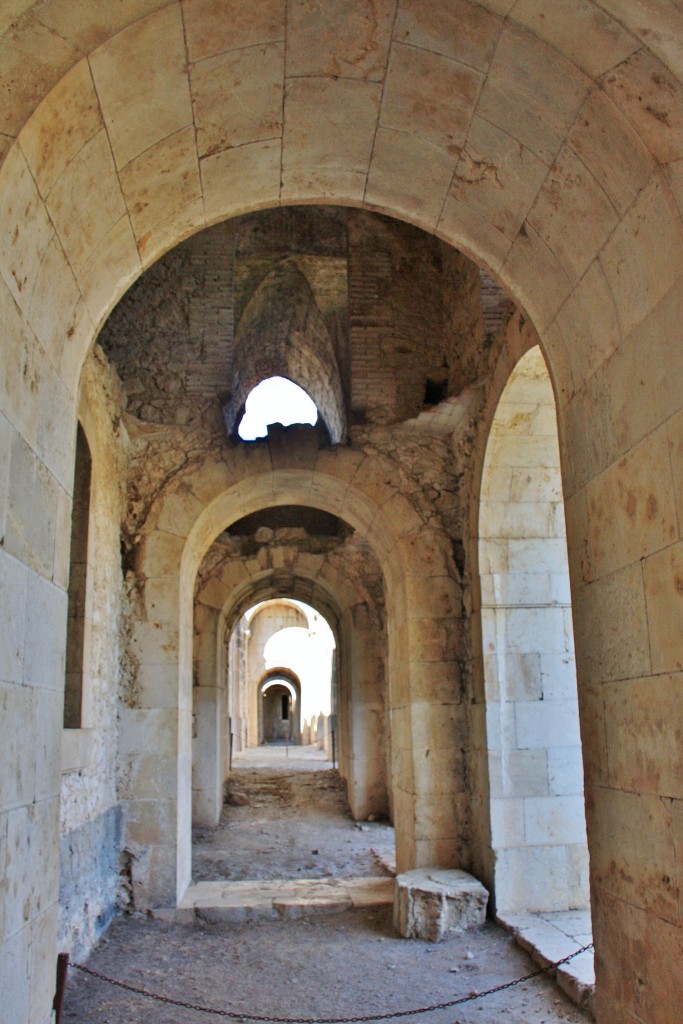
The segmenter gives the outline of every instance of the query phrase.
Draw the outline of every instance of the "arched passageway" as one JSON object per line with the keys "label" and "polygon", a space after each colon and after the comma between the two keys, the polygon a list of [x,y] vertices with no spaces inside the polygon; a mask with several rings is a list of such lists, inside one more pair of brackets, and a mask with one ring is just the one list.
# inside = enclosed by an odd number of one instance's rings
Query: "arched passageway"
{"label": "arched passageway", "polygon": [[491,833],[495,867],[495,898],[498,911],[552,911],[588,907],[589,893],[582,764],[570,591],[555,402],[543,356],[537,346],[526,352],[515,366],[498,403],[487,444],[479,510],[479,561],[481,574],[482,628],[487,714],[488,758],[491,793]]}
{"label": "arched passageway", "polygon": [[[46,8],[17,0],[6,5],[2,43],[10,73],[1,131],[2,489],[2,596],[9,629],[1,666],[9,771],[3,774],[1,832],[19,848],[49,851],[45,858],[15,856],[5,896],[2,987],[16,1020],[44,1023],[50,1013],[58,902],[58,832],[69,528],[78,385],[83,360],[106,316],[131,282],[179,240],[235,214],[293,202],[365,206],[412,223],[470,254],[503,282],[538,329],[557,397],[574,620],[599,981],[599,1021],[675,1022],[680,1004],[681,605],[681,346],[674,343],[681,319],[681,13],[660,4],[571,2],[541,12],[535,4],[373,4],[377,17],[349,24],[346,5],[321,5],[301,19],[299,5],[254,6],[236,21],[219,2],[149,4],[102,12],[94,6],[76,20],[60,0]],[[165,892],[182,890],[187,870],[156,837],[188,831],[191,716],[191,602],[177,585],[192,588],[199,552],[230,520],[205,477],[174,491],[175,510],[160,502],[126,557],[125,574],[145,564],[145,592],[132,595],[139,619],[129,657],[110,658],[116,669],[100,676],[122,685],[120,740],[108,711],[96,724],[96,753],[66,780],[74,799],[63,811],[70,842],[90,850],[97,834],[122,853],[112,820],[123,813],[142,873],[164,880]],[[454,608],[463,610],[461,581],[433,566],[431,543],[418,544],[421,517],[402,535],[389,511],[407,495],[389,493],[379,471],[363,525],[376,543],[387,581],[392,702],[392,765],[404,863],[484,858],[458,835],[430,826],[435,778],[410,751],[448,731],[449,743],[428,748],[460,752],[464,712],[451,684],[449,709],[420,687]],[[424,378],[411,367],[411,383],[390,392],[403,418],[423,416]],[[111,451],[131,428],[134,448],[146,433],[119,412],[108,419]],[[302,468],[279,453],[260,505],[276,503],[273,481]],[[379,415],[356,386],[349,399],[354,426]],[[433,679],[468,675],[443,656],[454,636],[440,641]],[[109,557],[108,612],[120,604],[121,568]],[[126,764],[119,794],[112,781],[113,737]],[[210,69],[224,57],[232,87],[219,89]],[[406,483],[411,499],[440,489],[423,478]],[[121,639],[105,624],[102,668]],[[455,821],[464,822],[469,799],[450,792]],[[406,548],[431,572],[428,596]],[[262,65],[244,51],[260,45],[270,74],[264,90]],[[375,344],[377,375],[397,369]],[[254,508],[248,488],[239,496],[222,485],[241,509]],[[375,285],[362,295],[381,293],[385,262],[377,261]],[[310,501],[316,481],[308,476],[296,499]],[[437,580],[448,579],[445,611]],[[458,775],[452,761],[435,776]],[[122,520],[110,507],[105,525]],[[441,536],[435,558],[446,560]],[[174,749],[173,763],[156,752]],[[106,550],[119,556],[116,536]],[[127,478],[117,465],[111,481]]]}

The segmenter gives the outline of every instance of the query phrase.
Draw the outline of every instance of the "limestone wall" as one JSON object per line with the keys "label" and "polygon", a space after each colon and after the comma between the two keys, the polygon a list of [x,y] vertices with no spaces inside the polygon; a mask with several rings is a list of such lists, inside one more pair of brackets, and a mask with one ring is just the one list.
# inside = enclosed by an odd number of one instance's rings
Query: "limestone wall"
{"label": "limestone wall", "polygon": [[[0,862],[6,882],[0,919],[0,986],[14,1021],[45,1024],[51,1014],[58,897],[57,846],[70,499],[79,371],[100,325],[130,283],[168,249],[203,227],[268,206],[321,203],[364,206],[418,226],[472,255],[506,286],[538,330],[556,394],[574,617],[598,974],[597,1013],[602,1024],[678,1022],[681,1002],[681,748],[682,352],[680,333],[683,276],[682,13],[676,5],[647,0],[511,4],[505,0],[370,3],[373,18],[346,4],[288,4],[245,5],[215,0],[79,5],[6,0],[0,20],[3,96],[0,130],[0,361],[0,600],[6,626],[1,665],[3,750],[11,769],[0,776]],[[190,778],[192,592],[195,567],[229,516],[288,496],[343,510],[376,547],[386,579],[394,807],[403,865],[468,854],[460,836],[432,824],[435,770],[425,769],[426,750],[443,752],[456,821],[467,821],[467,742],[481,742],[483,672],[463,677],[476,701],[464,712],[458,662],[468,595],[476,597],[470,546],[462,541],[470,513],[452,502],[459,473],[434,486],[435,460],[406,459],[414,423],[386,469],[393,438],[362,438],[363,451],[285,453],[275,446],[226,472],[207,456],[206,439],[139,430],[148,465],[133,467],[124,549],[146,577],[132,649],[145,655],[134,683],[135,707],[121,709],[133,754],[166,745],[176,760],[158,758],[164,796],[137,793],[132,821],[148,873],[176,895],[186,876],[189,799],[177,780]],[[432,410],[431,425],[464,411],[458,401]],[[157,506],[149,497],[157,485],[168,492]],[[182,489],[190,465],[198,470],[190,488]],[[170,835],[173,854],[154,840]],[[220,59],[228,79],[211,74]],[[446,678],[446,701],[433,699]]]}
{"label": "limestone wall", "polygon": [[542,354],[534,347],[519,360],[500,399],[488,439],[479,513],[482,636],[486,693],[487,742],[491,796],[491,824],[495,866],[495,897],[498,910],[560,910],[588,905],[588,865],[574,644],[555,403]]}
{"label": "limestone wall", "polygon": [[120,554],[120,525],[124,516],[127,437],[120,418],[122,396],[118,380],[96,349],[84,367],[81,384],[79,416],[90,450],[92,463],[87,562],[88,576],[84,635],[75,638],[83,645],[81,727],[62,730],[62,768],[60,810],[60,913],[59,942],[76,957],[88,951],[111,919],[117,905],[131,899],[126,887],[127,858],[124,847],[122,817],[118,793],[117,758],[120,740],[117,733],[118,705],[126,657],[126,638],[122,618],[124,594]]}

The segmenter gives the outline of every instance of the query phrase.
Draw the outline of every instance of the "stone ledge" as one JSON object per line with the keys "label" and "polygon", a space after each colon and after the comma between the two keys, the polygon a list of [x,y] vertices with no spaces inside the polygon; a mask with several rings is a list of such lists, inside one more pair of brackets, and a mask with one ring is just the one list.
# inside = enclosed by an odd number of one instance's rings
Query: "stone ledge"
{"label": "stone ledge", "polygon": [[489,893],[476,878],[459,869],[423,868],[409,871],[397,876],[394,905],[394,926],[398,934],[406,938],[417,938],[433,942],[442,940],[447,934],[461,932],[484,924]]}
{"label": "stone ledge", "polygon": [[201,882],[190,886],[177,908],[160,909],[152,912],[158,919],[179,923],[190,923],[197,919],[208,921],[234,923],[270,919],[297,919],[314,915],[340,913],[350,909],[391,905],[394,894],[394,879],[378,877],[358,878],[336,878]]}
{"label": "stone ledge", "polygon": [[[526,951],[535,963],[544,968],[571,954],[578,948],[590,941],[590,935],[584,934],[576,938],[565,933],[559,927],[540,915],[529,913],[501,913],[496,915],[497,922],[512,933],[518,945]],[[587,951],[555,971],[556,984],[575,1004],[595,1019],[594,999],[595,995],[595,977],[593,951]],[[589,915],[585,914],[590,926]]]}

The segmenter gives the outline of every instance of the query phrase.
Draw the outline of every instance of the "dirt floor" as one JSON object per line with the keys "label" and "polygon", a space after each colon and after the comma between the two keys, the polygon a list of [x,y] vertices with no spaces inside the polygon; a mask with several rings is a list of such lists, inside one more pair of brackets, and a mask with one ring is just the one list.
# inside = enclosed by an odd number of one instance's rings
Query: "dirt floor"
{"label": "dirt floor", "polygon": [[236,758],[220,823],[216,828],[195,828],[193,836],[193,877],[195,881],[294,878],[310,878],[388,875],[387,865],[394,865],[394,829],[386,822],[354,822],[349,811],[343,782],[323,753],[312,747],[286,749],[275,746],[251,749]]}
{"label": "dirt floor", "polygon": [[[313,916],[309,919],[256,921],[248,924],[172,924],[140,916],[117,918],[87,963],[106,976],[192,1004],[244,1014],[325,1020],[424,1007],[480,992],[536,970],[506,932],[491,924],[437,944],[397,938],[392,929],[390,908]],[[217,829],[197,830],[194,858],[194,879],[230,878],[322,877],[326,874],[386,874],[384,863],[391,854],[392,830],[379,822],[362,823],[360,830],[349,816],[333,774],[315,778],[326,766],[313,751],[279,764],[283,753],[260,752],[241,764],[244,772],[231,789],[233,800]],[[71,968],[62,1022],[70,1024],[195,1024],[220,1020],[218,1015],[168,1005],[117,988]],[[544,977],[460,1006],[406,1018],[424,1024],[552,1024],[589,1021]],[[247,777],[261,766],[261,779]]]}

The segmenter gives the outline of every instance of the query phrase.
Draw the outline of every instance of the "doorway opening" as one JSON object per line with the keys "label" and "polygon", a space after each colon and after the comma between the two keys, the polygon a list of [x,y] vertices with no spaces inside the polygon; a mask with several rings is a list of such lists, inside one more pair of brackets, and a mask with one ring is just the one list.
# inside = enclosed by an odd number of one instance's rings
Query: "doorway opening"
{"label": "doorway opening", "polygon": [[479,534],[492,845],[497,912],[551,912],[589,908],[588,871],[582,761],[566,539],[555,400],[541,349],[534,347],[516,364],[499,402],[487,446],[482,485]]}

